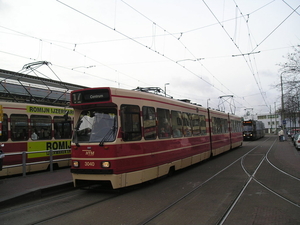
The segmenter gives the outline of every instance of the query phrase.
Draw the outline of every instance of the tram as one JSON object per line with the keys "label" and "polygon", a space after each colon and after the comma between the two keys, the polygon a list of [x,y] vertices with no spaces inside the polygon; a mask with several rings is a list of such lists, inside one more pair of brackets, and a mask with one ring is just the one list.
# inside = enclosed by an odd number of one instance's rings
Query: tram
{"label": "tram", "polygon": [[76,123],[73,134],[71,148],[71,171],[75,188],[96,183],[110,186],[114,189],[130,186],[154,179],[184,168],[242,145],[242,125],[241,118],[237,116],[210,109],[197,105],[146,92],[147,88],[134,90],[128,90],[106,87],[101,88],[91,88],[71,91],[71,104],[75,112],[74,119]]}
{"label": "tram", "polygon": [[61,149],[61,151],[53,151],[54,167],[61,167],[70,166],[70,155],[71,139],[73,128],[74,110],[70,108],[58,107],[43,105],[8,102],[0,102],[0,111],[1,115],[0,128],[0,142],[5,146],[1,148],[5,154],[3,161],[3,168],[0,172],[0,176],[5,176],[18,174],[22,174],[24,158],[23,152],[26,154],[25,160],[27,164],[26,168],[26,172],[33,172],[47,169],[49,166],[49,153],[40,151]]}
{"label": "tram", "polygon": [[262,121],[250,120],[248,121],[243,121],[243,137],[244,141],[248,140],[252,140],[251,141],[259,139],[265,136],[265,129],[264,125]]}

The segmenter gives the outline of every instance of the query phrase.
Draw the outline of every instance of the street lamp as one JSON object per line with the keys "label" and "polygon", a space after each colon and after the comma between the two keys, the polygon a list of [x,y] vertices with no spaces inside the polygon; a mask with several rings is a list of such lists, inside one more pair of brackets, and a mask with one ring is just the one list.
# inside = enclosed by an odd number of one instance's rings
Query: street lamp
{"label": "street lamp", "polygon": [[169,85],[170,85],[170,83],[166,83],[165,82],[164,87],[165,97],[166,95],[166,86]]}

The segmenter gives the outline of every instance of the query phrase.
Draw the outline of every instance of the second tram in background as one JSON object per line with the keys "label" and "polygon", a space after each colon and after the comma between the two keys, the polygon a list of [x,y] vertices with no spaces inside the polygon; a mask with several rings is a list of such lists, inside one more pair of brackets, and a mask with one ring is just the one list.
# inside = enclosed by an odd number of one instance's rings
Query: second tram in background
{"label": "second tram in background", "polygon": [[265,129],[264,125],[262,121],[252,120],[248,120],[250,121],[244,121],[243,124],[243,137],[244,141],[251,140],[256,140],[261,138],[265,136]]}
{"label": "second tram in background", "polygon": [[[3,160],[3,168],[0,172],[0,176],[5,176],[18,174],[22,174],[24,161],[26,161],[26,172],[32,172],[44,170],[49,168],[49,153],[40,151],[53,150],[62,150],[53,152],[53,159],[57,161],[54,164],[54,168],[70,166],[70,154],[71,138],[73,127],[73,120],[74,110],[69,108],[59,107],[46,105],[28,104],[24,103],[2,102],[0,100],[0,109],[2,107],[0,129],[1,133],[0,138],[0,142],[4,144],[3,150],[5,157]],[[24,159],[23,153],[26,154]]]}
{"label": "second tram in background", "polygon": [[[78,122],[73,133],[71,154],[72,160],[71,170],[75,186],[87,185],[95,183],[107,183],[115,189],[137,184],[160,177],[189,166],[242,145],[242,123],[240,117],[219,111],[209,109],[190,103],[147,92],[147,90],[156,88],[139,88],[135,90],[126,90],[114,88],[94,88],[72,91],[71,96],[71,105],[75,111],[74,119]],[[158,89],[155,93],[160,93]]]}

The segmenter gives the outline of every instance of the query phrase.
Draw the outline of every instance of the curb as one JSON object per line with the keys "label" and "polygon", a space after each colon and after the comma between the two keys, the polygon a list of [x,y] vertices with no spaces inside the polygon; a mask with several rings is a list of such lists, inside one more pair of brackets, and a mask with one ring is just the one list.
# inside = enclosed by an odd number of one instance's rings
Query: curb
{"label": "curb", "polygon": [[44,197],[51,196],[51,195],[65,192],[75,190],[74,185],[73,187],[73,182],[66,182],[61,184],[50,186],[44,187],[36,189],[29,190],[28,192],[18,195],[2,201],[0,203],[0,209],[3,209],[14,205],[23,203],[29,201],[36,200],[40,199]]}

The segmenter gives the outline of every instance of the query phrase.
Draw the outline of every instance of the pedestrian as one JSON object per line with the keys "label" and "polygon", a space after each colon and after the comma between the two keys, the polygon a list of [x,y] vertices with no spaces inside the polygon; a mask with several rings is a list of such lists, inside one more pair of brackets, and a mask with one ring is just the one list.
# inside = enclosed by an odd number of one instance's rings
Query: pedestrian
{"label": "pedestrian", "polygon": [[281,129],[278,133],[279,141],[282,142],[283,140],[284,131]]}
{"label": "pedestrian", "polygon": [[31,136],[32,140],[37,140],[38,138],[37,133],[36,135],[36,131],[35,129]]}

